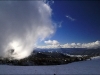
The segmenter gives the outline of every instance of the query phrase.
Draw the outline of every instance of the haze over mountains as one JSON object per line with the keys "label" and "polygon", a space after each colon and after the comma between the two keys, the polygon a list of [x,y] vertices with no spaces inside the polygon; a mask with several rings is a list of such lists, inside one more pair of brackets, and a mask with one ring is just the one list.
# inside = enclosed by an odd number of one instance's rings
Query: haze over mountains
{"label": "haze over mountains", "polygon": [[65,53],[73,55],[87,55],[96,54],[100,54],[100,48],[94,49],[80,48],[57,48],[53,49],[55,48],[47,49],[43,49],[37,48],[39,49],[36,49],[32,52],[45,52],[43,53],[48,52],[52,52],[50,53],[56,52],[61,53]]}
{"label": "haze over mountains", "polygon": [[[1,56],[0,60],[0,64],[17,65],[24,66],[41,65],[57,65],[66,64],[74,62],[83,61],[89,59],[91,59],[91,57],[98,56],[100,56],[100,51],[99,47],[98,49],[93,49],[79,48],[59,48],[57,49],[35,49],[31,54],[31,55],[23,59],[18,60],[12,57],[10,57],[11,55],[10,56],[6,58],[2,58]],[[8,54],[14,54],[12,53],[14,52],[10,53]]]}

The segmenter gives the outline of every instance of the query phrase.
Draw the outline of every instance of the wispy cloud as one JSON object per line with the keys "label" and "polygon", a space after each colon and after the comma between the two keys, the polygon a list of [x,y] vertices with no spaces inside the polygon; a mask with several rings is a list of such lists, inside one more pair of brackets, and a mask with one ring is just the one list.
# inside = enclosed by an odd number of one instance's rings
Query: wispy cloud
{"label": "wispy cloud", "polygon": [[60,23],[59,21],[58,27],[61,28],[62,26],[63,21],[61,21]]}
{"label": "wispy cloud", "polygon": [[50,5],[54,4],[54,0],[47,0],[49,1],[46,0],[48,5]]}
{"label": "wispy cloud", "polygon": [[77,20],[73,18],[72,17],[67,15],[66,18],[67,18],[72,21],[73,21]]}

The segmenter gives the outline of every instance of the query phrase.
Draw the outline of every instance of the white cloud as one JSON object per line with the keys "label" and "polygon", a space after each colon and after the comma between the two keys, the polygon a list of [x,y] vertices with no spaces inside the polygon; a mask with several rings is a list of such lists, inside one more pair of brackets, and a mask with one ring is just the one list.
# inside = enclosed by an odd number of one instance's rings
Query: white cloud
{"label": "white cloud", "polygon": [[49,39],[48,43],[47,41],[44,43],[50,44],[52,45],[42,46],[38,46],[38,48],[100,48],[100,41],[97,41],[89,43],[81,43],[83,44],[79,43],[67,43],[62,45],[60,44],[54,44],[56,45],[52,44],[52,43]]}
{"label": "white cloud", "polygon": [[97,42],[87,43],[82,44],[82,47],[85,48],[100,48],[100,41],[95,41]]}
{"label": "white cloud", "polygon": [[85,43],[80,44],[82,43],[74,43],[68,44],[68,43],[60,46],[63,48],[100,48],[100,41],[95,41],[97,42]]}
{"label": "white cloud", "polygon": [[75,21],[77,19],[72,18],[72,17],[67,15],[66,18],[70,19],[71,21]]}
{"label": "white cloud", "polygon": [[10,56],[17,58],[15,59],[20,59],[26,57],[33,51],[34,47],[34,46],[37,42],[37,40],[43,40],[47,37],[52,36],[50,35],[54,34],[55,30],[54,23],[53,23],[51,18],[52,14],[52,10],[49,5],[42,1],[1,1],[0,4],[0,56],[8,57],[8,56],[7,52],[11,49],[12,49],[16,50],[14,51],[14,55],[12,55]]}
{"label": "white cloud", "polygon": [[49,41],[44,41],[44,43],[48,45],[44,46],[37,46],[37,48],[48,48],[46,49],[53,48],[61,48],[59,42],[56,40],[47,40]]}
{"label": "white cloud", "polygon": [[49,41],[44,41],[45,44],[55,45],[59,45],[59,42],[55,40],[47,40]]}

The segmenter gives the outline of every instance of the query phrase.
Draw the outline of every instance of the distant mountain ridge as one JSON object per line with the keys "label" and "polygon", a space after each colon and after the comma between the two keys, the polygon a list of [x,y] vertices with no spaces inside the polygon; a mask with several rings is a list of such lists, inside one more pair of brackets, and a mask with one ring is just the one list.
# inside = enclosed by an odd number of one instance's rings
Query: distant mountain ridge
{"label": "distant mountain ridge", "polygon": [[92,55],[96,54],[100,54],[100,48],[94,49],[80,48],[59,48],[55,49],[36,49],[32,52],[54,52],[65,53],[73,55],[89,55],[94,54]]}

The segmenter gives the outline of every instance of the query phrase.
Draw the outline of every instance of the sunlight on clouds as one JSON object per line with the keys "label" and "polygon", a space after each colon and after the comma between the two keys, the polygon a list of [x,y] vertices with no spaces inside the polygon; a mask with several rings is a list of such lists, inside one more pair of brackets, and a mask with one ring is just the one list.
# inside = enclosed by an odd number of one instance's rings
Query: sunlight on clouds
{"label": "sunlight on clouds", "polygon": [[59,44],[59,42],[55,40],[47,40],[49,41],[44,41],[45,44],[57,45]]}
{"label": "sunlight on clouds", "polygon": [[48,37],[49,37],[56,32],[55,31],[54,23],[51,18],[52,16],[52,10],[50,6],[50,5],[43,1],[4,1],[0,2],[0,16],[1,14],[0,21],[0,56],[4,57],[8,57],[7,54],[8,51],[12,49],[14,49],[14,51],[13,55],[10,55],[16,59],[21,59],[26,57],[29,56],[34,49],[36,44],[38,40],[43,40]]}
{"label": "sunlight on clouds", "polygon": [[[52,40],[44,41],[47,44],[47,46],[37,46],[37,48],[100,48],[100,41],[91,42],[91,43],[66,43],[66,44],[61,45],[57,40],[53,40],[53,41]],[[54,41],[56,41],[54,42]],[[55,43],[55,44],[54,44]]]}

